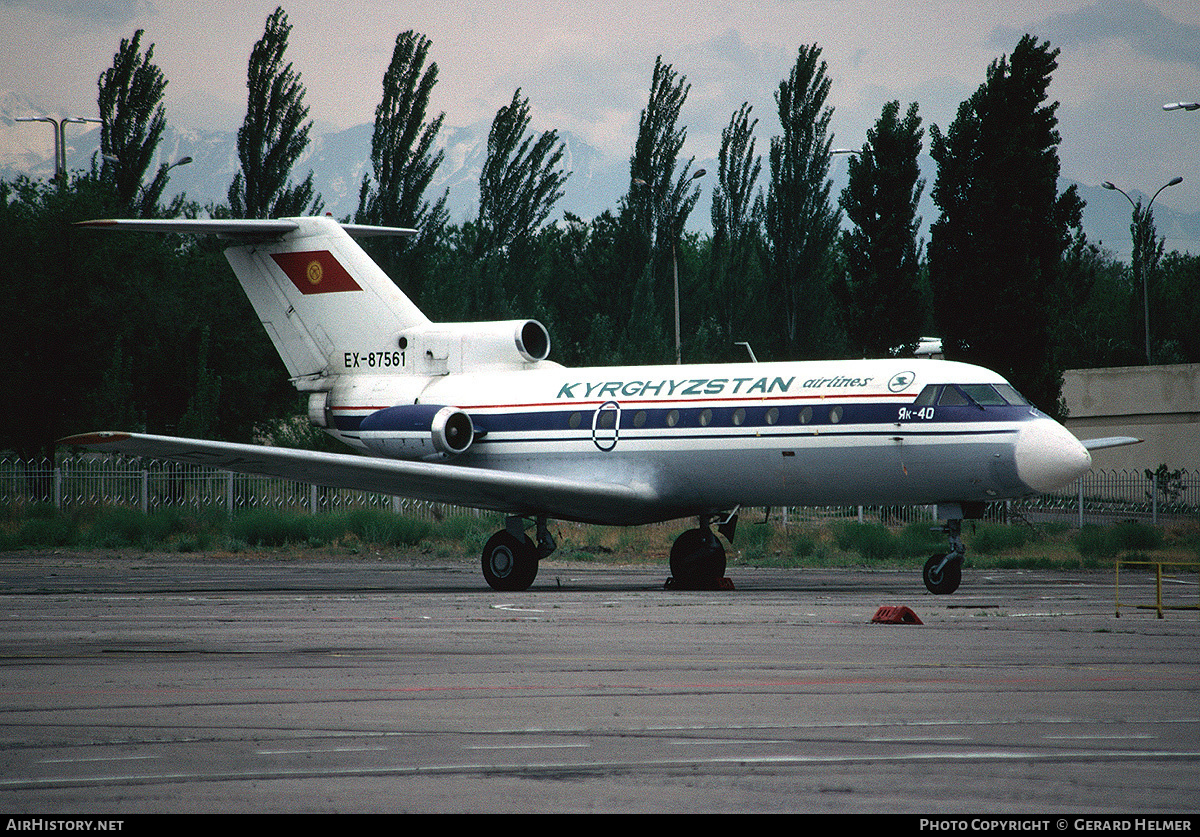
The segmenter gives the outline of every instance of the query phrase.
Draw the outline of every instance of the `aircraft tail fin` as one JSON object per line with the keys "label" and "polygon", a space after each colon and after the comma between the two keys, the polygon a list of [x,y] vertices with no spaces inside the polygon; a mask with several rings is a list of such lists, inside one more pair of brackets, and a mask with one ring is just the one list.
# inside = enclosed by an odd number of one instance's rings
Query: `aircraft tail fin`
{"label": "aircraft tail fin", "polygon": [[326,390],[328,376],[345,368],[350,357],[355,366],[394,372],[402,365],[400,332],[428,327],[430,321],[350,236],[412,234],[416,231],[340,224],[327,216],[271,220],[142,220],[85,222],[82,226],[124,230],[215,234],[233,241],[225,254],[298,390]]}

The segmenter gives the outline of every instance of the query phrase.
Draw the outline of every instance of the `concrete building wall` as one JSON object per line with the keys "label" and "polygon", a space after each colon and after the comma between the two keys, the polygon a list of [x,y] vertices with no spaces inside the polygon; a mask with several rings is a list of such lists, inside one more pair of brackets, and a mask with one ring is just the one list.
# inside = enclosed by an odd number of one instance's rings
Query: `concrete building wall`
{"label": "concrete building wall", "polygon": [[1066,426],[1080,439],[1114,436],[1133,436],[1144,440],[1142,444],[1092,452],[1095,468],[1136,470],[1153,469],[1164,463],[1171,469],[1182,468],[1200,472],[1200,364],[1181,365],[1070,370],[1064,373],[1063,395],[1068,411]]}

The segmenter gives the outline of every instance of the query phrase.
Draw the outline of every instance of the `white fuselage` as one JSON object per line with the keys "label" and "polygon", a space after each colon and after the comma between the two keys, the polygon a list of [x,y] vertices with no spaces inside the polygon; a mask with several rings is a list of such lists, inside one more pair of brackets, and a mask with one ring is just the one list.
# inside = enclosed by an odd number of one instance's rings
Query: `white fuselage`
{"label": "white fuselage", "polygon": [[447,405],[464,411],[474,423],[475,439],[466,452],[446,459],[447,464],[533,474],[553,478],[647,485],[664,500],[660,507],[646,509],[642,519],[630,519],[629,509],[544,509],[553,517],[599,523],[645,523],[748,506],[964,503],[1019,497],[1060,487],[1091,467],[1088,452],[1064,428],[1027,404],[929,404],[914,408],[914,400],[929,384],[1005,385],[1003,378],[981,367],[936,360],[898,359],[569,369],[548,362],[518,371],[499,370],[438,376],[385,375],[343,376],[328,397],[329,430],[349,444],[375,452],[389,451],[387,426],[361,430],[362,419],[397,404]]}

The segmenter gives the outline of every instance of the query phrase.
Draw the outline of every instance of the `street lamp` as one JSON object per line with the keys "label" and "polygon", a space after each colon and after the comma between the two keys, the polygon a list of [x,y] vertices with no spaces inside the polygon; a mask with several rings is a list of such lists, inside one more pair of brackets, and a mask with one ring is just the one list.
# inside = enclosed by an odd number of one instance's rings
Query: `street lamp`
{"label": "street lamp", "polygon": [[[1144,317],[1145,329],[1145,347],[1147,366],[1151,363],[1148,298],[1147,255],[1147,249],[1144,242],[1142,250],[1142,259],[1139,268],[1143,286]],[[1163,190],[1172,186],[1177,185],[1183,181],[1183,177],[1175,177],[1159,188],[1150,199],[1143,217],[1148,220],[1151,215],[1151,208],[1154,201]],[[1111,182],[1106,181],[1102,184],[1103,188],[1119,192],[1124,195],[1136,212],[1138,206],[1127,193]],[[1134,244],[1136,249],[1137,243],[1135,239]]]}
{"label": "street lamp", "polygon": [[[671,242],[673,265],[675,354],[676,364],[681,366],[680,310],[679,295],[678,261],[677,261],[675,223],[679,218],[671,218]],[[693,181],[705,175],[707,170],[702,168],[695,171],[685,182]],[[632,183],[644,187],[650,186],[648,182],[640,178],[634,178]],[[658,210],[657,201],[654,207],[657,222]]]}
{"label": "street lamp", "polygon": [[57,120],[51,117],[45,116],[41,117],[16,117],[15,122],[43,122],[51,124],[53,128],[55,155],[55,178],[61,185],[65,185],[66,161],[65,125],[69,123],[79,124],[88,123],[103,123],[100,119],[76,117],[66,117],[61,120]]}

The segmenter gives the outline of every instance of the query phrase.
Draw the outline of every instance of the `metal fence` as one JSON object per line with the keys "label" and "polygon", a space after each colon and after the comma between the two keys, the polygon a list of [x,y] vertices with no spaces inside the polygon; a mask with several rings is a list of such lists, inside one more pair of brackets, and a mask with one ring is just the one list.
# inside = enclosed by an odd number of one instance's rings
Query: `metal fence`
{"label": "metal fence", "polygon": [[318,514],[367,507],[383,509],[428,521],[461,511],[440,504],[365,491],[332,488],[283,478],[238,474],[203,466],[174,463],[167,461],[106,455],[84,454],[58,459],[32,461],[0,458],[0,505],[51,504],[64,512],[87,507],[108,506],[135,508],[148,513],[170,508],[223,509],[231,516],[250,509],[270,509]]}
{"label": "metal fence", "polygon": [[[419,519],[431,520],[471,510],[370,492],[330,488],[292,480],[230,473],[207,467],[109,455],[77,454],[54,461],[0,458],[0,507],[50,503],[62,511],[99,506],[122,506],[149,512],[170,508],[221,508],[231,516],[243,510],[264,508],[317,514],[366,507],[385,509]],[[1134,519],[1157,524],[1164,520],[1200,516],[1200,471],[1159,469],[1155,472],[1093,470],[1061,491],[1020,500],[989,503],[985,518],[1000,523],[1058,521],[1077,526]],[[857,520],[899,525],[937,519],[936,506],[883,506],[796,507],[770,510],[771,519],[787,524],[815,524],[839,520]]]}

